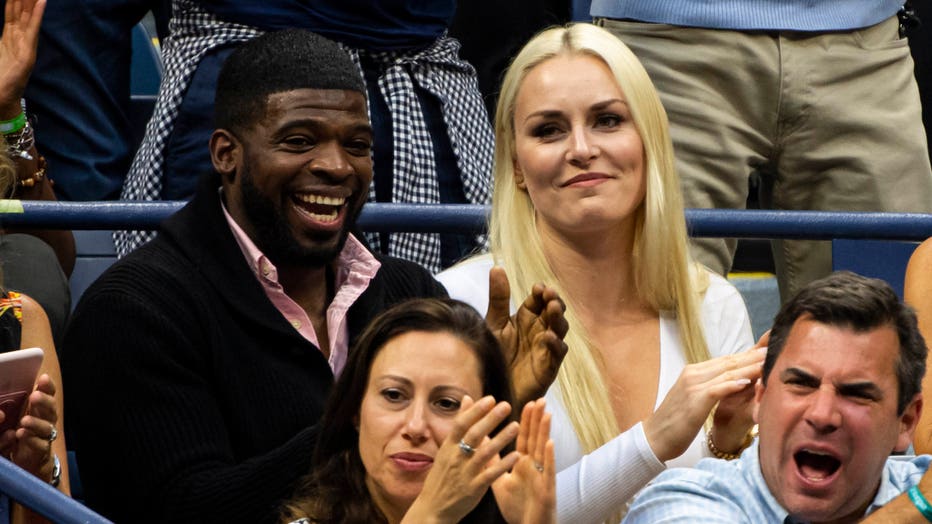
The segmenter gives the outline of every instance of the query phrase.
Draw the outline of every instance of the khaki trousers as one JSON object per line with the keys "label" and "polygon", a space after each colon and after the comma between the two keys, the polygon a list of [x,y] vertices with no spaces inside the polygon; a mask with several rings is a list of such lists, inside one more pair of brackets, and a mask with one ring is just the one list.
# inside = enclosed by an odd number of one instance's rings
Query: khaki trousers
{"label": "khaki trousers", "polygon": [[[907,40],[898,36],[898,21],[894,17],[874,26],[848,32],[822,33],[790,32],[747,32],[679,27],[667,25],[605,19],[597,22],[621,38],[642,61],[658,90],[668,113],[686,207],[744,209],[752,173],[761,177],[760,204],[767,209],[799,210],[932,212],[932,178],[919,97]],[[831,272],[831,242],[775,240],[772,247],[782,296],[784,301],[810,281]],[[694,256],[714,270],[724,273],[730,269],[735,247],[734,239],[693,239]]]}

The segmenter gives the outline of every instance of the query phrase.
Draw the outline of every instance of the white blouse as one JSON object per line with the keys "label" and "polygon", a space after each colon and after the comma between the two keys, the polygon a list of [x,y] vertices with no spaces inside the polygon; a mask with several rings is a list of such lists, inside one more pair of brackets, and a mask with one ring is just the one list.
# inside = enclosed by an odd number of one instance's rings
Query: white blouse
{"label": "white blouse", "polygon": [[[705,432],[701,429],[685,453],[665,464],[659,461],[649,447],[641,423],[636,424],[588,455],[584,454],[562,401],[559,385],[555,382],[546,394],[548,409],[552,414],[551,437],[555,444],[557,475],[557,499],[558,521],[576,523],[601,522],[620,510],[648,482],[667,467],[689,467],[710,454],[705,446]],[[740,352],[752,346],[753,340],[748,312],[740,294],[724,277],[710,273],[710,283],[700,307],[703,331],[712,357]],[[480,255],[457,265],[437,275],[437,279],[445,286],[451,297],[466,302],[485,315],[488,305],[488,272],[494,266],[491,255]],[[671,312],[662,312],[660,316],[660,373],[655,409],[660,405],[686,365],[675,317]]]}

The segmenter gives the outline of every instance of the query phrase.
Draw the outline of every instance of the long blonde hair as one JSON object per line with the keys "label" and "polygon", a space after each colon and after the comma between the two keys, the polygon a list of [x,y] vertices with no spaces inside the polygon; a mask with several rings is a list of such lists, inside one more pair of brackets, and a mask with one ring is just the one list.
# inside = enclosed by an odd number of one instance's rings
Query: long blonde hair
{"label": "long blonde hair", "polygon": [[564,405],[584,450],[591,452],[619,434],[603,372],[603,364],[586,331],[575,315],[572,295],[562,288],[547,260],[535,224],[535,209],[528,194],[518,189],[514,179],[515,141],[514,113],[517,93],[528,72],[542,62],[558,55],[586,54],[601,59],[609,68],[627,99],[634,123],[644,144],[646,187],[645,203],[637,211],[632,265],[636,289],[640,297],[655,311],[674,311],[687,361],[691,363],[707,360],[709,355],[700,322],[699,301],[709,281],[706,271],[690,260],[679,179],[676,173],[667,117],[652,82],[636,57],[620,40],[606,31],[590,24],[572,24],[543,31],[529,41],[515,58],[504,78],[495,118],[494,192],[489,227],[492,254],[505,268],[515,296],[526,296],[535,282],[544,282],[556,288],[568,304],[566,316],[570,326],[566,341],[570,349],[558,375]]}

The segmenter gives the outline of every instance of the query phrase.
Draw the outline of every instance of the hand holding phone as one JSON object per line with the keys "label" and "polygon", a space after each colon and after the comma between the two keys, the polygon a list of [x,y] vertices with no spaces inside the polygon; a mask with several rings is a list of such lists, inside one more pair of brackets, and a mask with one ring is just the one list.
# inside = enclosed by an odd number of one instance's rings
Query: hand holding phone
{"label": "hand holding phone", "polygon": [[0,425],[0,434],[10,429],[15,429],[24,414],[28,396],[33,390],[37,376],[44,354],[41,348],[29,348],[4,353],[0,353],[0,411],[4,413],[4,418]]}

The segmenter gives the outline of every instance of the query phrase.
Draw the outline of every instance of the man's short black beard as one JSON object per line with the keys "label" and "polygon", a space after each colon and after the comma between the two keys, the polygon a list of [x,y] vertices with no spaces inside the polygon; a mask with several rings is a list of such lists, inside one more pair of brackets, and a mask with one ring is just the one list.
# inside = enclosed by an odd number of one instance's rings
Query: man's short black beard
{"label": "man's short black beard", "polygon": [[254,229],[256,238],[252,239],[256,245],[270,260],[276,267],[291,266],[301,266],[322,267],[334,261],[342,250],[349,234],[354,225],[357,213],[348,212],[336,245],[331,247],[303,248],[295,239],[281,210],[276,208],[273,202],[260,192],[248,167],[244,166],[241,174],[241,195],[244,211]]}

